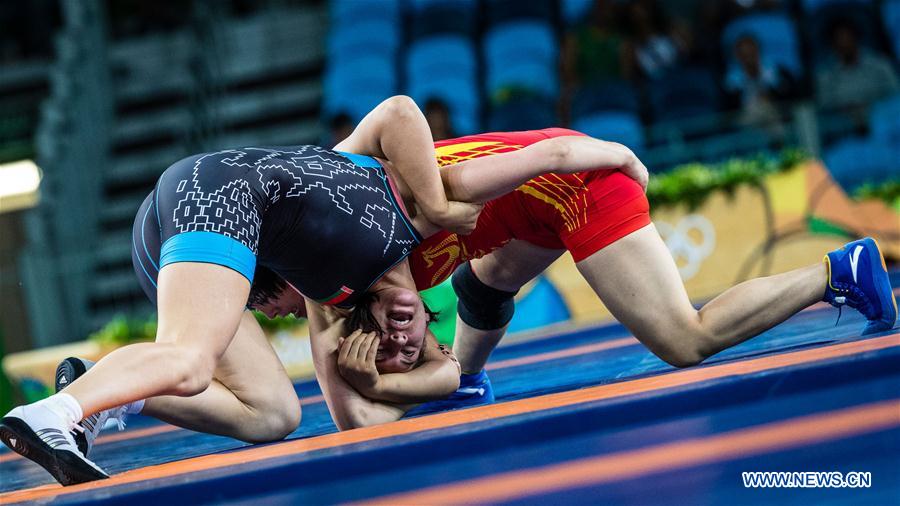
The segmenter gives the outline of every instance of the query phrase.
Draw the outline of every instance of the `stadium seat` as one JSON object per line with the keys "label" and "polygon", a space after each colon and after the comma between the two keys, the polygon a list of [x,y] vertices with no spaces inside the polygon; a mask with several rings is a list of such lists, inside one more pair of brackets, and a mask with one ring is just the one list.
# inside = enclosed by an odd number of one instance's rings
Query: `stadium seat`
{"label": "stadium seat", "polygon": [[490,62],[498,62],[527,59],[542,61],[555,61],[559,52],[558,44],[552,27],[549,23],[540,21],[519,21],[505,24],[490,30],[485,34],[484,48],[486,59]]}
{"label": "stadium seat", "polygon": [[331,27],[326,44],[328,60],[339,59],[375,53],[393,57],[399,47],[401,37],[400,26],[397,22],[384,19],[374,19],[361,21],[352,26],[348,24],[336,24]]}
{"label": "stadium seat", "polygon": [[781,65],[793,75],[799,78],[803,73],[803,67],[800,57],[797,32],[791,20],[787,15],[780,13],[761,13],[748,15],[737,19],[728,24],[725,28],[721,39],[723,51],[729,62],[734,62],[734,45],[738,38],[744,35],[752,35],[759,43],[762,56],[767,59]]}
{"label": "stadium seat", "polygon": [[454,130],[459,133],[471,133],[477,130],[480,105],[479,86],[477,80],[477,58],[473,44],[465,37],[454,35],[443,35],[420,40],[413,45],[407,55],[405,68],[406,72],[407,93],[423,106],[431,98],[439,98],[447,104],[450,110]]}
{"label": "stadium seat", "polygon": [[529,21],[518,21],[505,24],[489,31],[485,37],[484,48],[487,72],[486,78],[488,93],[493,96],[499,91],[505,88],[526,88],[548,97],[554,97],[558,91],[557,60],[559,49],[552,27],[545,22]]}
{"label": "stadium seat", "polygon": [[393,61],[373,54],[332,63],[326,73],[324,81],[325,114],[345,112],[357,121],[382,100],[396,93],[397,89],[396,74]]}
{"label": "stadium seat", "polygon": [[435,80],[450,76],[456,77],[475,82],[477,66],[477,56],[474,45],[465,37],[450,35],[443,35],[425,39],[415,42],[410,48],[406,56],[406,64],[405,68],[408,80],[425,79],[431,79]]}
{"label": "stadium seat", "polygon": [[414,83],[410,83],[407,93],[422,107],[431,99],[436,98],[447,104],[450,112],[450,119],[454,132],[460,135],[465,135],[475,133],[479,130],[479,118],[480,102],[478,98],[478,91],[472,82],[457,79],[451,78],[431,80]]}
{"label": "stadium seat", "polygon": [[847,191],[852,193],[856,188],[868,182],[877,183],[885,180],[896,172],[896,160],[889,147],[867,138],[852,138],[840,142],[825,151],[824,160],[826,166],[836,181]]}
{"label": "stadium seat", "polygon": [[720,96],[718,84],[715,77],[709,70],[701,68],[682,68],[669,71],[649,87],[649,99],[651,116],[656,121],[661,121],[708,115],[718,112],[720,103]]}
{"label": "stadium seat", "polygon": [[524,20],[535,20],[547,23],[553,23],[557,12],[557,6],[555,0],[484,0],[484,7],[488,26],[498,26],[506,23]]}
{"label": "stadium seat", "polygon": [[594,2],[593,0],[561,0],[561,11],[562,18],[566,25],[570,26],[574,26],[584,22],[590,17]]}
{"label": "stadium seat", "polygon": [[578,91],[573,98],[571,108],[571,117],[575,119],[586,116],[592,113],[604,111],[626,111],[638,113],[640,109],[640,105],[634,85],[625,81],[608,81],[600,83],[587,85]]}
{"label": "stadium seat", "polygon": [[332,27],[342,23],[351,26],[359,22],[380,19],[400,23],[400,8],[401,0],[331,0],[329,7],[330,18]]}
{"label": "stadium seat", "polygon": [[415,40],[443,34],[453,33],[470,37],[475,35],[477,26],[478,4],[476,0],[412,0],[411,4],[410,21],[408,25],[408,33],[411,40]]}
{"label": "stadium seat", "polygon": [[632,113],[624,112],[603,112],[590,115],[579,119],[573,123],[572,128],[576,130],[597,138],[621,143],[635,151],[640,151],[643,147],[645,142],[643,128],[637,115]]}
{"label": "stadium seat", "polygon": [[492,108],[490,115],[488,128],[492,131],[515,131],[541,129],[557,126],[558,122],[555,112],[554,103],[546,99],[536,98],[519,98]]}
{"label": "stadium seat", "polygon": [[802,0],[801,4],[804,12],[807,13],[813,13],[821,9],[837,4],[858,3],[871,5],[872,0]]}
{"label": "stadium seat", "polygon": [[882,6],[882,18],[886,32],[890,40],[891,46],[895,59],[900,60],[900,0],[886,0]]}
{"label": "stadium seat", "polygon": [[870,126],[872,141],[889,146],[893,146],[896,150],[900,151],[900,94],[884,99],[872,105],[870,116]]}

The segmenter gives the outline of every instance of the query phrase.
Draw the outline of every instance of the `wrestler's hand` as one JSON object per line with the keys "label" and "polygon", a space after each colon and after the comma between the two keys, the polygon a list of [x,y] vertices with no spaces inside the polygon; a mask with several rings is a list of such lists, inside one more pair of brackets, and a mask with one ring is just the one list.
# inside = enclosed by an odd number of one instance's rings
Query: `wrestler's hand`
{"label": "wrestler's hand", "polygon": [[483,204],[474,204],[456,201],[448,201],[446,208],[438,210],[434,209],[428,210],[423,209],[423,213],[430,222],[439,227],[460,235],[469,235],[476,227],[477,221],[483,207]]}
{"label": "wrestler's hand", "polygon": [[628,176],[638,182],[645,192],[646,192],[649,181],[649,171],[636,155],[631,161],[620,168],[620,171]]}
{"label": "wrestler's hand", "polygon": [[365,396],[371,396],[371,392],[377,390],[379,375],[375,363],[376,356],[379,344],[379,338],[376,332],[365,333],[361,330],[357,330],[345,338],[338,339],[338,368],[341,375],[347,382],[361,394]]}

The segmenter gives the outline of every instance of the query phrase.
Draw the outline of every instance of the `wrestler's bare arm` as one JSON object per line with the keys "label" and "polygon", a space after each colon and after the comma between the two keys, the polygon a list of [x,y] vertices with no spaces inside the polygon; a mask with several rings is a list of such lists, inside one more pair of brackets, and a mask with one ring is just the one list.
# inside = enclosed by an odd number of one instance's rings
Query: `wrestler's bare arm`
{"label": "wrestler's bare arm", "polygon": [[468,233],[474,228],[480,209],[462,203],[449,201],[445,193],[439,173],[430,129],[422,112],[411,98],[404,96],[395,96],[385,100],[363,118],[349,137],[335,146],[335,150],[387,159],[392,165],[396,174],[407,183],[418,208],[431,223],[455,232]]}
{"label": "wrestler's bare arm", "polygon": [[[449,350],[441,348],[430,334],[426,336],[426,343],[423,349],[425,355],[423,363],[410,372],[380,375],[377,382],[370,385],[352,386],[341,373],[339,362],[340,340],[347,335],[345,317],[337,311],[307,300],[307,310],[310,327],[310,337],[316,374],[328,406],[336,425],[342,430],[378,424],[398,420],[413,404],[445,398],[459,387],[459,365]],[[367,367],[370,373],[376,374],[373,354]]]}
{"label": "wrestler's bare arm", "polygon": [[646,188],[648,180],[648,172],[646,168],[632,151],[621,144],[604,141],[585,136],[563,136],[540,141],[516,151],[485,157],[476,158],[440,168],[447,198],[463,202],[482,203],[510,192],[530,179],[549,172],[568,173],[591,170],[620,170]]}
{"label": "wrestler's bare arm", "polygon": [[352,387],[342,378],[338,369],[338,341],[344,334],[343,317],[335,312],[324,308],[319,304],[307,300],[306,304],[309,323],[310,339],[316,376],[332,418],[339,430],[345,430],[399,420],[409,408],[370,400],[364,397]]}

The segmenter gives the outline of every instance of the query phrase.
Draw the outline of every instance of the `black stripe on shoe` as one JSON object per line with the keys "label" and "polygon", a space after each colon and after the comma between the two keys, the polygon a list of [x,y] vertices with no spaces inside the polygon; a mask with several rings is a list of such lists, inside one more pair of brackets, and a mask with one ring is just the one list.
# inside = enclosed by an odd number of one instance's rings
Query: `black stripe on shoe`
{"label": "black stripe on shoe", "polygon": [[[82,375],[95,364],[94,362],[76,357],[69,357],[60,362],[56,370],[55,377],[55,391],[58,393]],[[88,444],[86,436],[82,433],[77,431],[73,433],[74,439],[79,450],[83,455],[88,456]],[[88,423],[92,425],[98,420],[100,414],[94,414],[82,421],[82,424]]]}
{"label": "black stripe on shoe", "polygon": [[108,478],[107,474],[101,471],[71,451],[58,449],[42,440],[24,421],[16,417],[4,417],[0,423],[0,439],[7,446],[17,453],[35,462],[45,469],[60,483],[65,486]]}

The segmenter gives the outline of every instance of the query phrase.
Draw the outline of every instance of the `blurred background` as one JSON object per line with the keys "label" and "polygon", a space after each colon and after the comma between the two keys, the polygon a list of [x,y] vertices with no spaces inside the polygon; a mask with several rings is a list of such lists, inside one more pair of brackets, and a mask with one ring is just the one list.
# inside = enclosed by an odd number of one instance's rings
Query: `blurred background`
{"label": "blurred background", "polygon": [[[362,116],[385,97],[400,93],[411,95],[426,113],[436,140],[486,131],[565,126],[630,146],[657,175],[654,202],[686,206],[685,217],[715,191],[733,192],[738,182],[765,189],[766,238],[746,237],[746,249],[772,243],[779,210],[795,205],[805,228],[847,239],[863,228],[809,211],[813,190],[798,190],[785,174],[803,160],[821,160],[837,184],[830,206],[838,213],[863,200],[876,200],[891,211],[854,217],[894,230],[900,206],[900,86],[897,75],[900,52],[900,0],[334,0],[330,2],[309,0],[33,0],[0,3],[0,335],[0,355],[84,340],[90,334],[116,342],[153,336],[152,310],[132,272],[130,232],[135,211],[165,168],[191,153],[244,145],[334,144],[347,135]],[[526,313],[548,308],[540,321],[522,323],[522,329],[573,318],[579,311],[565,293],[565,275],[530,290],[542,294]],[[707,226],[691,217],[684,236],[710,234]],[[684,255],[689,263],[713,250],[695,245]],[[772,261],[761,271],[748,267],[738,277],[777,267]],[[900,249],[900,238],[890,232],[887,240]],[[682,272],[686,278],[698,275],[695,266]],[[740,233],[740,220],[726,225]],[[0,382],[5,402],[11,392]]]}

